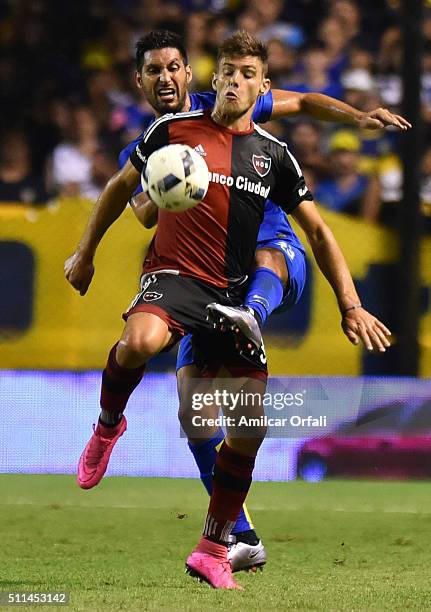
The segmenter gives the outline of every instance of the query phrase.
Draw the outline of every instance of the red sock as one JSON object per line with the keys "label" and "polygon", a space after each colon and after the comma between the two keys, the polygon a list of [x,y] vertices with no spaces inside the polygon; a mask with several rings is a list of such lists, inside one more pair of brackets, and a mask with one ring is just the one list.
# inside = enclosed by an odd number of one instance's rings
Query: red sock
{"label": "red sock", "polygon": [[224,440],[216,459],[213,480],[213,488],[207,516],[205,523],[203,535],[214,541],[227,543],[231,531],[234,526],[247,495],[252,481],[252,473],[254,468],[255,458],[241,454],[229,447]]}
{"label": "red sock", "polygon": [[111,350],[109,354],[107,364],[102,376],[102,382],[100,404],[102,409],[114,417],[122,414],[126,406],[129,397],[141,380],[145,369],[145,365],[135,369],[129,369],[121,367],[116,360],[116,353],[117,343]]}

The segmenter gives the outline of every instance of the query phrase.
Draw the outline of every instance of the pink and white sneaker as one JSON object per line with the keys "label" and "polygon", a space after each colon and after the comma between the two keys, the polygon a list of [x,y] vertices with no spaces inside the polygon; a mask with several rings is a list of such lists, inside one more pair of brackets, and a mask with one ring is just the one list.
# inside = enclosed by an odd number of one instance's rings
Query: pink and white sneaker
{"label": "pink and white sneaker", "polygon": [[227,548],[223,545],[212,542],[203,537],[193,552],[188,557],[186,563],[186,572],[192,576],[209,583],[214,588],[243,590],[243,588],[234,581],[232,577],[232,570],[231,565],[227,557]]}
{"label": "pink and white sneaker", "polygon": [[93,434],[86,446],[79,460],[77,480],[79,486],[84,489],[90,489],[98,484],[106,471],[111,453],[117,441],[127,429],[127,422],[124,414],[119,424],[114,427],[106,427],[98,421],[97,428],[93,423]]}

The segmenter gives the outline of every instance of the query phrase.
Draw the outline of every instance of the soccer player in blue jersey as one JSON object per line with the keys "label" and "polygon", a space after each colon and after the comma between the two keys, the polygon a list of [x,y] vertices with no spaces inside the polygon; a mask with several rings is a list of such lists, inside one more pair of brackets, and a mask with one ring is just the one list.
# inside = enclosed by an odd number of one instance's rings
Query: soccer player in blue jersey
{"label": "soccer player in blue jersey", "polygon": [[[300,298],[305,278],[304,250],[282,209],[268,201],[265,210],[265,217],[261,227],[256,254],[256,270],[250,281],[249,288],[243,307],[235,309],[211,305],[208,313],[215,323],[228,323],[235,328],[240,350],[247,349],[252,351],[259,349],[262,340],[260,330],[271,313],[280,306],[287,307],[294,305]],[[187,59],[187,53],[180,37],[168,31],[153,31],[138,41],[136,57],[137,61],[136,82],[155,111],[155,117],[171,113],[213,108],[216,92],[190,93],[187,90],[192,78],[192,71]],[[273,90],[258,98],[253,113],[253,121],[264,124],[267,120],[303,113],[322,120],[342,122],[368,129],[377,129],[391,125],[403,130],[412,126],[402,117],[391,113],[386,109],[379,108],[369,112],[362,112],[338,100],[317,93],[305,94],[280,90]],[[157,210],[154,204],[135,197],[134,204],[135,213],[148,228],[156,224]],[[180,344],[180,366],[191,362],[189,337]],[[123,167],[142,134],[120,153],[120,165]],[[266,172],[264,165],[260,171]]]}
{"label": "soccer player in blue jersey", "polygon": [[[226,319],[240,329],[244,337],[243,349],[250,340],[253,347],[260,347],[260,330],[271,313],[279,307],[290,308],[299,301],[305,282],[305,251],[281,208],[267,200],[264,219],[259,232],[256,254],[256,269],[251,279],[243,308],[222,307],[214,304],[209,314],[217,321]],[[191,93],[187,91],[192,75],[184,45],[178,35],[164,31],[154,31],[137,42],[137,63],[136,82],[155,111],[155,118],[170,112],[189,111],[212,108],[215,101],[215,92]],[[270,119],[302,112],[320,119],[344,122],[376,129],[386,125],[393,125],[401,129],[409,127],[408,122],[384,109],[363,113],[339,101],[320,94],[305,94],[276,90],[258,98],[253,114],[253,121],[263,123]],[[234,570],[261,565],[266,561],[265,549],[255,532],[245,507],[239,517],[232,534],[233,546],[229,552]],[[191,338],[189,334],[180,343],[177,361],[178,388],[180,399],[180,420],[186,430],[190,409],[187,397],[189,383],[201,375],[195,366]],[[223,439],[222,432],[217,431],[206,441],[190,439],[189,446],[199,468],[201,479],[210,494],[211,490],[212,472],[216,455],[216,449]],[[141,195],[131,201],[135,214],[148,229],[157,223],[157,207]],[[125,165],[142,134],[120,153],[120,166]]]}

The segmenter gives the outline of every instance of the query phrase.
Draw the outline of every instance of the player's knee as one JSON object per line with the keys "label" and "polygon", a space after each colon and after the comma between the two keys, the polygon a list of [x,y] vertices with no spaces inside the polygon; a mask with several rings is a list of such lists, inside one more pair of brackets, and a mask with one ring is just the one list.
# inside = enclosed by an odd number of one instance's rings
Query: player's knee
{"label": "player's knee", "polygon": [[142,331],[134,330],[124,335],[120,341],[119,346],[123,352],[135,358],[140,357],[145,360],[159,353],[164,347],[164,338],[162,338],[160,334],[148,330]]}
{"label": "player's knee", "polygon": [[190,415],[189,406],[186,405],[182,403],[180,403],[178,410],[178,419],[180,423],[184,430],[184,424],[188,423],[190,420]]}
{"label": "player's knee", "polygon": [[287,267],[284,255],[278,250],[274,248],[263,248],[256,251],[255,257],[256,267],[262,267],[270,269],[279,277],[283,284],[287,284],[289,276]]}
{"label": "player's knee", "polygon": [[202,433],[202,427],[198,428],[195,417],[197,413],[192,408],[190,402],[180,402],[178,413],[178,417],[182,431],[186,434],[188,438],[198,438]]}
{"label": "player's knee", "polygon": [[249,437],[250,443],[257,451],[261,445],[265,438],[267,433],[268,429],[264,424],[259,426],[251,427],[247,433]]}
{"label": "player's knee", "polygon": [[190,397],[188,381],[183,379],[185,378],[182,375],[182,369],[177,372],[178,393],[179,397],[178,419],[184,430],[184,425],[190,421],[191,415],[194,411],[191,408],[192,399]]}
{"label": "player's knee", "polygon": [[249,437],[244,437],[228,436],[227,441],[228,446],[239,453],[249,456],[256,456],[261,445],[265,437],[266,433],[266,428],[261,428],[261,430],[253,433],[256,434]]}

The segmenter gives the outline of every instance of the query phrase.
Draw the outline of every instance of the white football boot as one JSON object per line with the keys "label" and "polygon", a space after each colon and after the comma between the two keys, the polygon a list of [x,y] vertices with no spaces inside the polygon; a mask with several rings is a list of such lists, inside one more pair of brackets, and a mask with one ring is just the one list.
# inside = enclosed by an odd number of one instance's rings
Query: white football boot
{"label": "white football boot", "polygon": [[235,536],[230,536],[230,540],[227,555],[232,567],[232,572],[244,571],[255,571],[258,569],[262,570],[267,560],[267,556],[265,548],[260,540],[256,545],[252,545],[239,541],[237,543]]}

